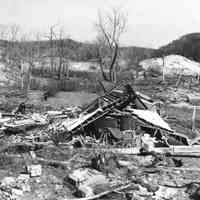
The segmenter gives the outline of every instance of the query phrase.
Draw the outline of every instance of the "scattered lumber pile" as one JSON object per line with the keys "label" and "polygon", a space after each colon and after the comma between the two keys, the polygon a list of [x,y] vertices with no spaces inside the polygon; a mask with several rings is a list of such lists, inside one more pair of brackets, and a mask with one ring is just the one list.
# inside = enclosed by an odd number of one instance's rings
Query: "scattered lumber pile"
{"label": "scattered lumber pile", "polygon": [[[154,107],[154,102],[149,98],[136,92],[132,89],[130,85],[126,85],[125,90],[113,90],[100,97],[90,104],[88,107],[84,108],[76,118],[68,118],[57,124],[54,124],[54,132],[58,132],[64,134],[66,139],[70,140],[78,135],[85,136],[91,136],[97,140],[107,140],[108,143],[115,145],[120,142],[122,138],[128,137],[133,142],[139,136],[143,136],[147,134],[155,139],[155,143],[158,143],[158,145],[166,147],[172,145],[188,145],[189,141],[187,137],[183,135],[179,134],[172,130],[168,124],[163,120]],[[128,145],[132,145],[131,144],[130,140]]]}

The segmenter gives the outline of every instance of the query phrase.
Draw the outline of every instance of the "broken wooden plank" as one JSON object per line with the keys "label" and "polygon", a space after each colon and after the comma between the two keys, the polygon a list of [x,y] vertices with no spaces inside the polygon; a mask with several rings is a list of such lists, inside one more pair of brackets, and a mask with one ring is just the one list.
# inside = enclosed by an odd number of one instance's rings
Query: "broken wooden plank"
{"label": "broken wooden plank", "polygon": [[200,145],[195,145],[193,146],[172,146],[164,148],[165,147],[159,148],[155,148],[159,151],[162,152],[177,153],[200,153]]}
{"label": "broken wooden plank", "polygon": [[163,166],[161,167],[156,167],[156,169],[159,169],[165,171],[175,171],[173,170],[182,171],[195,171],[200,172],[200,168],[196,167],[167,167]]}
{"label": "broken wooden plank", "polygon": [[[200,157],[200,146],[198,145],[194,146],[179,146],[163,147],[159,147],[161,148],[155,147],[153,150],[153,152],[160,154],[165,154],[168,156],[189,157]],[[109,152],[117,154],[138,155],[140,155],[141,154],[140,149],[141,149],[140,147],[118,148],[107,147],[103,146],[105,147],[86,147],[78,148],[82,151],[90,151]],[[70,148],[63,145],[61,143],[60,147],[65,149]],[[148,152],[147,153],[148,155]]]}
{"label": "broken wooden plank", "polygon": [[68,168],[70,163],[69,161],[61,161],[49,159],[47,159],[36,157],[38,158],[33,159],[43,164],[53,166],[59,166],[64,168]]}
{"label": "broken wooden plank", "polygon": [[66,198],[62,200],[92,200],[97,199],[104,196],[114,192],[116,192],[127,189],[128,188],[133,185],[130,183],[127,184],[114,189],[108,190],[99,194],[94,195],[90,197],[78,198],[74,198],[70,199]]}

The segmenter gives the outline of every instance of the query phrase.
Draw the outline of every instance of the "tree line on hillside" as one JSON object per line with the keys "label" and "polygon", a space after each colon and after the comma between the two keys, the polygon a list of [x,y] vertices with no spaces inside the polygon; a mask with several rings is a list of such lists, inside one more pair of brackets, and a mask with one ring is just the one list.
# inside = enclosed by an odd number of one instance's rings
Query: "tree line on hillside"
{"label": "tree line on hillside", "polygon": [[125,59],[127,62],[128,67],[132,67],[137,70],[138,62],[144,59],[155,57],[162,57],[166,55],[173,54],[181,55],[196,61],[200,61],[200,33],[195,33],[186,35],[172,42],[171,43],[156,50],[152,49],[137,47],[121,47],[121,42],[120,40],[122,35],[127,29],[127,15],[119,9],[111,9],[110,12],[99,13],[97,21],[95,25],[97,33],[96,40],[90,43],[77,42],[69,38],[62,27],[57,25],[53,25],[49,27],[49,32],[35,35],[35,39],[31,41],[27,33],[21,34],[21,27],[16,24],[4,27],[0,27],[0,39],[1,59],[9,62],[10,66],[20,66],[21,62],[27,62],[34,67],[34,62],[45,58],[49,58],[51,67],[53,68],[54,59],[58,60],[59,69],[58,72],[58,79],[60,76],[63,64],[66,60],[83,61],[93,61],[98,62],[103,76],[106,81],[116,82],[116,74],[118,69],[120,68],[119,61]]}
{"label": "tree line on hillside", "polygon": [[[83,43],[70,39],[64,39],[64,53],[63,53],[65,58],[75,61],[95,61],[98,57],[98,52],[96,46],[96,44],[90,43]],[[29,55],[33,55],[35,57],[39,56],[42,57],[47,57],[49,54],[49,47],[50,45],[48,40],[32,41],[18,41],[14,42],[6,40],[0,40],[0,49],[4,50],[6,56],[6,47],[11,46],[18,50],[25,57],[32,57]],[[130,62],[136,64],[140,61],[147,58],[150,58],[153,54],[155,50],[150,48],[146,48],[134,46],[126,47],[120,47],[120,56],[121,58],[126,60],[130,60]],[[57,50],[57,49],[59,45],[59,40],[53,40],[53,54],[56,58],[59,54]],[[11,54],[12,50],[10,53]]]}
{"label": "tree line on hillside", "polygon": [[195,61],[200,62],[200,33],[193,33],[182,36],[178,39],[173,41],[167,45],[161,47],[154,52],[153,56],[156,57],[160,57],[168,55],[173,54],[181,55],[187,58]]}
{"label": "tree line on hillside", "polygon": [[[30,40],[27,34],[20,34],[22,31],[21,27],[15,24],[7,27],[0,28],[0,39],[1,37],[0,46],[2,51],[3,49],[2,59],[9,62],[12,65],[19,66],[23,62],[28,62],[33,68],[36,61],[46,58],[50,58],[50,65],[53,70],[53,67],[54,60],[59,60],[59,69],[62,69],[63,64],[66,60],[83,61],[92,61],[98,62],[101,67],[101,71],[105,81],[116,82],[116,73],[119,66],[118,61],[121,59],[126,59],[130,65],[135,64],[139,61],[145,58],[148,58],[153,50],[135,47],[121,47],[120,39],[122,34],[126,31],[127,19],[125,14],[118,9],[113,9],[109,12],[99,13],[97,21],[95,25],[97,32],[97,37],[95,41],[90,43],[89,42],[85,43],[77,42],[69,38],[62,27],[55,25],[50,26],[48,32],[43,34],[35,34],[35,40]],[[58,79],[62,72],[58,69]],[[105,70],[110,72],[108,74]]]}

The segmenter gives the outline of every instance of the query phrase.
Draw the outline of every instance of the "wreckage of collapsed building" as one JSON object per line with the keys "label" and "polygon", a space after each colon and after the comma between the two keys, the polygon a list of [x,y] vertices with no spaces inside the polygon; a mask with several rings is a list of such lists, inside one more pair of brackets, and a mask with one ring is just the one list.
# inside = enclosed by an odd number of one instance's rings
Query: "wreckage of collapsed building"
{"label": "wreckage of collapsed building", "polygon": [[[179,134],[172,130],[168,124],[162,119],[154,105],[156,104],[147,96],[133,90],[133,88],[129,85],[125,85],[122,90],[115,88],[95,100],[82,110],[77,117],[64,120],[58,125],[54,126],[54,132],[60,132],[59,137],[67,140],[71,140],[76,137],[81,135],[84,136],[89,136],[97,141],[102,144],[106,144],[113,145],[117,147],[137,147],[141,145],[141,140],[147,140],[147,143],[151,143],[158,147],[167,147],[171,145],[189,145],[189,140],[186,136]],[[80,143],[84,143],[86,141],[79,141]]]}
{"label": "wreckage of collapsed building", "polygon": [[1,127],[1,131],[15,133],[26,130],[30,128],[43,127],[39,133],[43,135],[49,135],[50,133],[55,143],[66,143],[70,144],[75,143],[81,146],[85,144],[96,145],[98,144],[102,146],[108,145],[114,147],[122,148],[129,147],[141,147],[143,143],[148,143],[148,145],[158,147],[168,147],[172,145],[189,145],[190,141],[187,136],[177,133],[171,129],[168,123],[164,121],[160,115],[155,103],[151,98],[138,92],[135,92],[130,85],[116,87],[96,99],[88,105],[81,109],[77,108],[67,108],[63,111],[49,111],[43,114],[39,113],[34,113],[30,115],[22,114],[2,114],[2,118],[0,118]]}

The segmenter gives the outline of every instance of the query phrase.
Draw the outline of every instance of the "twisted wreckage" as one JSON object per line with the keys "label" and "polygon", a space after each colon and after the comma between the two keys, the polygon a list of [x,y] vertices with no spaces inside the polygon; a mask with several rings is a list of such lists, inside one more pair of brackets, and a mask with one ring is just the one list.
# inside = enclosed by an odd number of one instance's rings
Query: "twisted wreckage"
{"label": "twisted wreckage", "polygon": [[[138,147],[142,148],[142,140],[153,144],[154,147],[169,147],[172,145],[190,145],[190,140],[185,136],[176,132],[170,128],[169,124],[164,121],[159,114],[159,110],[155,106],[155,104],[149,97],[134,91],[130,85],[126,85],[123,90],[115,89],[98,98],[82,110],[77,117],[65,119],[57,124],[54,124],[54,132],[60,132],[60,138],[64,138],[67,140],[71,140],[78,136],[88,136],[87,138],[92,138],[101,145],[113,145],[113,147]],[[82,140],[81,143],[86,143],[87,141]]]}
{"label": "twisted wreckage", "polygon": [[[187,146],[191,144],[190,139],[186,136],[176,132],[170,128],[169,124],[165,122],[159,114],[159,111],[152,99],[147,96],[133,90],[133,88],[129,85],[125,85],[122,90],[115,88],[96,99],[88,105],[81,109],[77,108],[67,108],[63,111],[49,111],[43,114],[34,113],[30,115],[15,114],[2,114],[0,119],[1,129],[3,132],[9,131],[13,132],[20,131],[39,126],[44,126],[45,128],[44,132],[53,135],[57,143],[69,142],[69,144],[75,143],[80,145],[80,146],[89,144],[97,147],[106,147],[106,145],[112,146],[114,148],[124,148],[120,150],[122,151],[126,149],[129,153],[139,152],[140,149],[145,147],[145,143],[150,146],[153,145],[154,150],[167,150],[163,147]],[[132,152],[130,151],[130,147],[133,147]]]}

